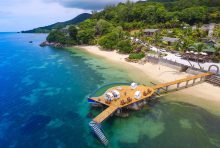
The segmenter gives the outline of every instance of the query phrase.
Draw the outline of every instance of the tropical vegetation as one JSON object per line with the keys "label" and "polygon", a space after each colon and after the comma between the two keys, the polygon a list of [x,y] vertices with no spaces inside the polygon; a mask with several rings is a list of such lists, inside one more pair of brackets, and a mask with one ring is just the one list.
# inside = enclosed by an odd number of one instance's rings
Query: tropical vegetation
{"label": "tropical vegetation", "polygon": [[[120,3],[115,6],[108,6],[103,10],[99,12],[94,11],[91,18],[84,21],[77,25],[69,26],[67,33],[62,33],[62,31],[52,31],[48,37],[48,41],[59,42],[65,44],[88,44],[92,45],[97,44],[106,50],[117,50],[122,53],[130,53],[132,58],[141,58],[144,52],[148,52],[147,47],[139,47],[138,44],[131,41],[131,36],[153,45],[161,47],[165,47],[170,50],[174,50],[180,52],[185,52],[198,43],[203,42],[203,39],[208,37],[208,32],[200,28],[205,23],[220,23],[220,2],[211,0],[150,0],[148,1],[142,1],[134,3],[129,1],[125,3]],[[143,30],[147,28],[156,28],[160,29],[160,32],[156,33],[152,36],[148,37],[144,36]],[[213,38],[218,42],[220,42],[220,25],[215,26]],[[178,41],[171,45],[167,42],[162,40],[163,36],[180,39]]]}

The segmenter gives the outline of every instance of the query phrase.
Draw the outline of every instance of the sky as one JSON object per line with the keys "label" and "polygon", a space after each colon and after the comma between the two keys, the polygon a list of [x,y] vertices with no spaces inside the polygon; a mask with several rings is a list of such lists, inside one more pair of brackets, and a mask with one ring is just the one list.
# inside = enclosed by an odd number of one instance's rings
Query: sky
{"label": "sky", "polygon": [[[99,10],[103,9],[107,5],[111,5],[116,4],[120,2],[124,2],[127,0],[0,0],[0,32],[12,32],[32,29],[34,28],[52,24],[58,22],[67,21],[82,13],[89,13],[93,10]],[[131,0],[136,1],[138,0]]]}

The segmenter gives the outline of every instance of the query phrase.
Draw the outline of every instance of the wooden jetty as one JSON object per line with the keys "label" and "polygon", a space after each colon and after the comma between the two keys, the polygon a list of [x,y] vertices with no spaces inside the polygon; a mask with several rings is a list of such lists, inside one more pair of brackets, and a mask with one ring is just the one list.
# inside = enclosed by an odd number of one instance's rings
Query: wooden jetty
{"label": "wooden jetty", "polygon": [[[145,101],[147,101],[155,94],[161,93],[160,92],[160,90],[164,90],[169,91],[169,87],[171,86],[175,86],[177,90],[180,88],[180,84],[184,83],[184,86],[187,87],[189,86],[189,82],[192,81],[192,85],[194,85],[195,84],[197,79],[199,79],[199,81],[203,81],[207,79],[209,77],[213,75],[213,73],[209,72],[205,73],[202,73],[197,75],[191,76],[181,79],[170,82],[155,85],[151,87],[143,85],[137,85],[134,89],[130,86],[119,86],[113,87],[107,90],[102,96],[89,98],[89,100],[95,103],[99,103],[108,106],[105,110],[96,117],[94,118],[92,122],[98,124],[100,124],[106,119],[112,115],[116,112],[120,113],[122,108],[132,106],[138,106],[138,103]],[[117,98],[110,101],[106,99],[106,93],[110,92],[114,92],[115,90],[120,93],[120,97]],[[136,92],[139,92],[140,96],[139,98],[135,98],[134,96]],[[106,139],[104,138],[104,141],[101,140],[102,138],[99,139],[102,141],[102,143],[106,143]]]}

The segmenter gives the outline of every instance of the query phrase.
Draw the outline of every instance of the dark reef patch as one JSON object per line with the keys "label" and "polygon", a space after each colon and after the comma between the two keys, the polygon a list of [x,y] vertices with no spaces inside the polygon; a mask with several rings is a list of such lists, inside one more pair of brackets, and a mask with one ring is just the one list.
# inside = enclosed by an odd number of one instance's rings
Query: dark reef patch
{"label": "dark reef patch", "polygon": [[76,120],[80,118],[80,115],[77,113],[73,111],[68,111],[66,112],[64,117],[66,118],[64,119],[72,120]]}
{"label": "dark reef patch", "polygon": [[40,130],[41,129],[42,129],[51,121],[51,117],[50,116],[40,115],[33,115],[35,116],[31,116],[27,121],[23,127],[21,128],[21,132],[24,134],[31,134],[36,132]]}

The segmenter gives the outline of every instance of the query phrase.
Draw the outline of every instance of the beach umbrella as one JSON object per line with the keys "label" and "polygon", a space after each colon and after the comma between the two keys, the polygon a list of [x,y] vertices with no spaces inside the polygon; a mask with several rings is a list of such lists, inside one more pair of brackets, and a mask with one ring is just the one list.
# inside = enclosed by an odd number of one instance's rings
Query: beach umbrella
{"label": "beach umbrella", "polygon": [[190,53],[194,53],[194,51],[190,51]]}

